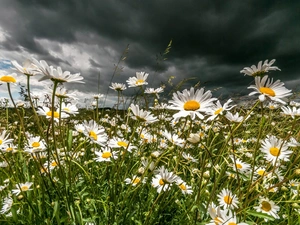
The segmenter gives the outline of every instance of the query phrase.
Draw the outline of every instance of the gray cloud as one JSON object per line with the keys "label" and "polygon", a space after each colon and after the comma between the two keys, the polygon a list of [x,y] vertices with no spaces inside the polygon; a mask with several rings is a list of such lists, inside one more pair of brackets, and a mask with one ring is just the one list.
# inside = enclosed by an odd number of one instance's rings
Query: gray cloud
{"label": "gray cloud", "polygon": [[[183,87],[188,87],[200,81],[207,89],[221,88],[216,91],[216,95],[225,97],[232,96],[237,93],[243,95],[249,93],[247,86],[253,80],[238,73],[242,68],[257,63],[261,60],[277,58],[276,65],[283,71],[270,73],[274,78],[286,81],[290,88],[294,88],[299,80],[300,44],[299,40],[300,30],[299,24],[300,16],[298,10],[300,6],[300,1],[267,1],[249,0],[241,1],[237,0],[229,1],[173,1],[169,0],[161,1],[156,0],[150,1],[111,0],[99,1],[95,0],[85,1],[72,0],[64,1],[48,1],[26,0],[13,1],[5,0],[0,3],[0,26],[7,34],[0,44],[3,59],[19,60],[30,55],[46,60],[49,64],[62,67],[63,69],[81,73],[85,78],[86,85],[69,85],[70,88],[74,88],[89,92],[98,90],[98,74],[101,74],[100,91],[107,92],[115,67],[127,45],[130,45],[126,60],[121,62],[122,72],[114,75],[113,82],[124,82],[137,71],[145,71],[149,73],[150,86],[157,87],[163,82],[167,83],[170,76],[175,76],[174,82],[179,82],[183,79],[194,78],[187,81]],[[172,38],[172,47],[166,61],[158,61],[159,56],[163,53]],[[135,90],[127,90],[126,95],[133,94]],[[11,58],[13,52],[16,58]],[[288,82],[292,80],[297,82]]]}

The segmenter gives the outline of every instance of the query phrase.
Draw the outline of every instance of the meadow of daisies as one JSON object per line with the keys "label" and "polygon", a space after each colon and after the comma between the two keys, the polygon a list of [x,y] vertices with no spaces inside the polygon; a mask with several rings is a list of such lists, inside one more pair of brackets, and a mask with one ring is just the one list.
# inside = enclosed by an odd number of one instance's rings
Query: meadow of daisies
{"label": "meadow of daisies", "polygon": [[[232,100],[219,101],[210,91],[200,87],[191,87],[187,89],[174,91],[172,98],[164,102],[160,97],[163,88],[151,88],[147,82],[149,74],[145,72],[138,72],[123,83],[111,83],[110,87],[119,95],[115,110],[106,111],[98,108],[99,95],[94,96],[95,102],[93,110],[79,110],[74,102],[76,94],[62,86],[67,82],[85,83],[80,73],[73,74],[58,67],[51,66],[42,60],[31,59],[22,66],[15,61],[11,61],[17,73],[0,75],[1,88],[7,88],[7,98],[1,100],[0,136],[0,224],[7,224],[200,224],[222,225],[253,224],[300,224],[300,200],[299,196],[300,170],[299,166],[300,132],[299,124],[300,104],[292,99],[294,93],[286,88],[283,82],[271,78],[269,71],[278,72],[279,68],[273,65],[275,60],[259,62],[257,66],[246,67],[239,72],[253,83],[248,87],[250,96],[258,97],[252,103],[242,107]],[[41,80],[50,79],[53,83],[47,104],[30,92],[30,80],[31,76],[41,76]],[[17,82],[19,76],[27,76],[26,90],[28,98],[27,107],[16,103],[11,94],[11,85]],[[138,88],[140,93],[126,109],[122,103],[123,93],[128,88]]]}

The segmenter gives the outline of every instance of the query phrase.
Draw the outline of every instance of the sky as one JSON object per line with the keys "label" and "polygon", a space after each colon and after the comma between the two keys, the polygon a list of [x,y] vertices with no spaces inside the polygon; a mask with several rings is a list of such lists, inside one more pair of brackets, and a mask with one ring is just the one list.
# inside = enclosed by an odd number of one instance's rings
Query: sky
{"label": "sky", "polygon": [[[219,0],[88,0],[0,0],[0,73],[11,73],[10,61],[15,60],[20,64],[30,57],[47,61],[49,65],[58,66],[72,73],[81,73],[86,84],[67,84],[66,89],[77,90],[81,102],[99,92],[107,96],[106,106],[112,106],[116,101],[116,93],[108,88],[112,82],[124,83],[137,72],[149,72],[148,87],[159,88],[163,83],[166,87],[163,96],[169,98],[169,94],[181,81],[185,80],[179,91],[197,84],[212,92],[213,96],[224,99],[247,95],[250,91],[247,87],[253,83],[253,78],[239,73],[244,67],[256,64],[260,61],[276,59],[274,66],[278,66],[282,71],[272,71],[269,76],[284,82],[287,88],[297,92],[300,88],[300,0],[233,0],[229,1]],[[33,92],[40,92],[52,82],[38,82],[38,76],[31,81]],[[2,85],[0,89],[0,97],[8,97],[6,86]],[[123,92],[128,97],[137,92],[136,88],[129,88]],[[18,74],[18,82],[25,83],[25,77]],[[17,99],[18,86],[14,86],[14,95]],[[166,49],[171,42],[169,52],[164,55]],[[115,72],[116,64],[118,68]]]}

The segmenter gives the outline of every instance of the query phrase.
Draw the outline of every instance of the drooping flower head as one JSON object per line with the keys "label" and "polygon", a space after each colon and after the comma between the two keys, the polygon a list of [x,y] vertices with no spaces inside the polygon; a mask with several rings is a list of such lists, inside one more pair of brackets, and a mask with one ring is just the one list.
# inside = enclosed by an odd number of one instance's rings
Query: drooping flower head
{"label": "drooping flower head", "polygon": [[254,77],[259,76],[263,76],[270,71],[275,70],[281,70],[277,67],[275,66],[271,66],[275,63],[275,59],[274,59],[269,62],[267,61],[269,60],[265,60],[263,64],[262,61],[259,62],[257,66],[253,65],[250,67],[245,67],[242,71],[241,69],[240,73],[244,73],[244,75],[252,76]]}

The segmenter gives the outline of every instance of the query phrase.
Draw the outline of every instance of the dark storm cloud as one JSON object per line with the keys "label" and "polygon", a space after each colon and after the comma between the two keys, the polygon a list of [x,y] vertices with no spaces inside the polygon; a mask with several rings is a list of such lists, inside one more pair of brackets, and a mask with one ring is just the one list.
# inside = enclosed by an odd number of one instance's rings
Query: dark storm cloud
{"label": "dark storm cloud", "polygon": [[[72,63],[64,59],[49,53],[49,49],[58,52],[64,52],[58,45],[51,45],[43,46],[38,40],[48,40],[54,42],[77,45],[84,42],[91,45],[108,47],[107,57],[112,57],[108,64],[103,62],[104,55],[96,57],[97,53],[90,49],[86,54],[91,54],[89,61],[91,68],[80,71],[85,77],[86,85],[77,88],[88,90],[97,90],[97,75],[101,70],[101,88],[105,89],[109,86],[114,67],[118,62],[125,48],[129,43],[129,50],[123,63],[123,76],[115,76],[113,81],[124,83],[129,76],[133,76],[135,71],[145,71],[154,74],[166,83],[170,76],[175,76],[174,81],[178,82],[183,79],[196,77],[186,82],[185,86],[194,85],[199,81],[208,88],[221,88],[218,93],[224,96],[229,96],[235,91],[242,94],[248,94],[247,86],[253,80],[238,73],[242,68],[257,63],[261,60],[277,58],[276,65],[283,71],[271,73],[276,77],[284,81],[297,79],[299,75],[300,49],[300,25],[299,1],[261,1],[256,0],[214,1],[196,1],[188,0],[180,1],[166,0],[162,1],[154,0],[150,1],[112,0],[100,1],[96,0],[82,1],[77,0],[61,1],[46,1],[30,0],[8,1],[1,3],[0,24],[9,34],[10,38],[3,42],[1,48],[10,51],[20,51],[24,49],[42,59],[49,60],[50,64],[57,65],[65,65],[69,71]],[[173,41],[170,53],[166,55],[167,61],[160,60],[161,55],[171,40]],[[153,79],[152,84],[157,87],[161,82],[157,79]]]}

